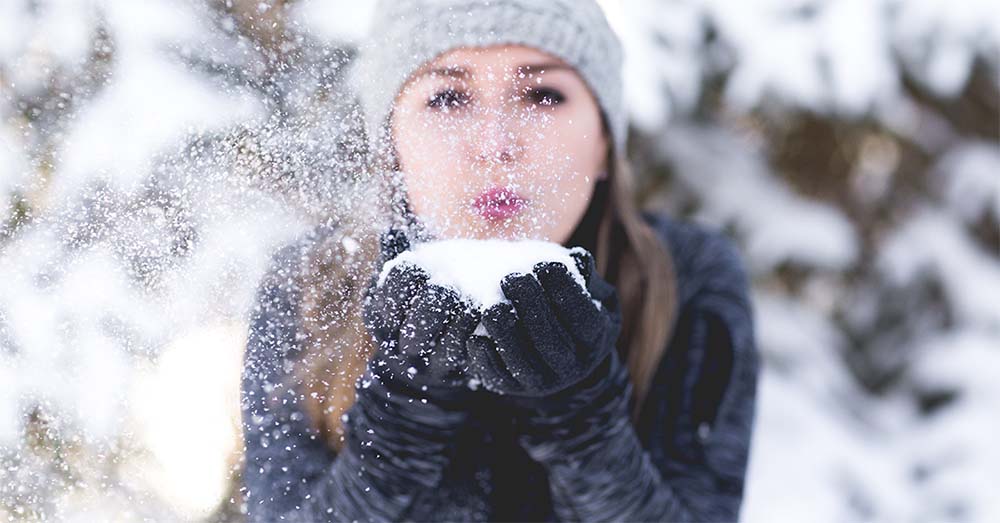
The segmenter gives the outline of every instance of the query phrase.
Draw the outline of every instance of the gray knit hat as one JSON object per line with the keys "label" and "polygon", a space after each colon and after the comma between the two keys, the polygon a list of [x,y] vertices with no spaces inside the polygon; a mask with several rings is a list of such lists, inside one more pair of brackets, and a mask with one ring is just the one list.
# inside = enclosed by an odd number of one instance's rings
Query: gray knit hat
{"label": "gray knit hat", "polygon": [[362,104],[370,146],[374,154],[391,151],[388,121],[395,98],[411,74],[425,63],[454,48],[508,44],[529,46],[558,57],[574,67],[590,88],[605,116],[617,156],[624,152],[627,124],[624,106],[621,70],[623,55],[620,41],[610,27],[602,10],[595,0],[378,0],[369,39],[361,48],[359,58],[352,72],[352,82]]}

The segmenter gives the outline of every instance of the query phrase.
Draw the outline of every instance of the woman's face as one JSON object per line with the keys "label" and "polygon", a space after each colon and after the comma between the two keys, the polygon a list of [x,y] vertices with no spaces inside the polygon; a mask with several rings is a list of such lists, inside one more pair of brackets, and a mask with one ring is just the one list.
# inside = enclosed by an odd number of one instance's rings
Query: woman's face
{"label": "woman's face", "polygon": [[606,172],[608,146],[597,103],[583,80],[573,68],[553,56],[530,47],[504,46],[456,49],[438,57],[413,74],[399,94],[392,117],[392,133],[411,209],[441,238],[471,238],[538,239],[565,243],[583,216],[599,176]]}

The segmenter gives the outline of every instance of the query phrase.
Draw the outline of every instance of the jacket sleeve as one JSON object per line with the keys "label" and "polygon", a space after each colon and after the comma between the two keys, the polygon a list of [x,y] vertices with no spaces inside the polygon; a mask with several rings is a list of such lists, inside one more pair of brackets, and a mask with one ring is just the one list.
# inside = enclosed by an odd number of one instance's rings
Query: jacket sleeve
{"label": "jacket sleeve", "polygon": [[[241,388],[241,402],[245,456],[243,478],[248,522],[304,521],[396,521],[403,517],[417,494],[437,483],[447,462],[448,443],[453,439],[451,427],[457,425],[462,416],[427,403],[414,406],[398,395],[390,395],[383,384],[366,376],[357,390],[357,400],[345,416],[346,444],[339,456],[310,425],[302,401],[301,385],[290,379],[292,367],[301,359],[301,349],[294,307],[298,294],[291,280],[290,260],[300,252],[298,244],[281,250],[258,289],[245,356]],[[408,411],[419,407],[419,414]]]}
{"label": "jacket sleeve", "polygon": [[530,419],[521,441],[531,456],[548,467],[555,511],[565,520],[686,521],[736,521],[739,516],[754,416],[758,361],[746,275],[734,244],[719,233],[701,232],[672,240],[683,255],[676,262],[682,301],[674,333],[647,395],[638,425],[629,421],[631,387],[625,365],[611,364],[610,378],[600,383],[582,383],[577,398],[578,410],[570,417]]}

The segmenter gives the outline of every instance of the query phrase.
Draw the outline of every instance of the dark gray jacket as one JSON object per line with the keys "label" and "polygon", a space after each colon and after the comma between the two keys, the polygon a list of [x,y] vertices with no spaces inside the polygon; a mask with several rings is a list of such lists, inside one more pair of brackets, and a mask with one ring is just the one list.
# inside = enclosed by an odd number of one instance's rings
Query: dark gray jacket
{"label": "dark gray jacket", "polygon": [[[437,486],[414,486],[403,519],[419,521],[552,521],[601,514],[595,519],[733,521],[739,518],[754,418],[759,358],[755,341],[747,276],[735,244],[720,232],[661,215],[645,215],[672,253],[676,271],[679,306],[676,326],[635,425],[618,419],[579,428],[590,449],[564,452],[541,463],[528,456],[504,412],[488,404],[488,394],[476,395],[484,401],[474,411],[467,429],[455,439],[450,460]],[[298,319],[293,315],[297,291],[290,287],[288,257],[296,255],[295,245],[280,251],[258,291],[244,364],[242,400],[246,463],[243,478],[249,521],[325,521],[356,517],[379,519],[387,485],[357,485],[368,477],[353,474],[359,462],[350,465],[319,439],[298,403],[302,395],[293,387],[281,387],[300,352],[297,345]],[[371,494],[347,494],[341,484],[353,481],[351,492]],[[278,402],[265,402],[267,396],[284,398]]]}

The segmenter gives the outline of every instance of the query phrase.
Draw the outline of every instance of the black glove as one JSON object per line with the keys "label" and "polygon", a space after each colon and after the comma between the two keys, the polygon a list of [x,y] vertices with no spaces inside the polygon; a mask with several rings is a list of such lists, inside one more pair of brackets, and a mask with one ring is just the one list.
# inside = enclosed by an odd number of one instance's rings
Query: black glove
{"label": "black glove", "polygon": [[[587,292],[577,283],[564,265],[556,262],[541,262],[535,265],[532,274],[509,274],[500,282],[503,293],[512,303],[500,303],[492,306],[483,313],[482,322],[490,336],[473,335],[468,342],[470,373],[479,379],[488,390],[507,396],[518,406],[527,407],[543,403],[540,399],[555,395],[593,375],[599,366],[605,374],[610,370],[610,354],[614,352],[621,325],[620,309],[615,289],[596,272],[592,255],[582,250],[574,250],[571,254],[586,282]],[[599,309],[592,299],[600,303]]]}
{"label": "black glove", "polygon": [[[349,477],[337,479],[350,485],[348,508],[337,519],[351,520],[360,519],[399,520],[420,487],[433,487],[439,482],[449,461],[456,436],[469,417],[467,402],[472,393],[464,376],[464,344],[479,320],[453,291],[428,283],[428,275],[421,269],[403,264],[390,271],[382,285],[377,285],[378,273],[372,277],[362,310],[365,325],[378,345],[356,387],[357,400],[346,414],[347,450],[340,458],[350,460],[345,469],[351,471]],[[409,241],[401,231],[392,230],[381,236],[381,266],[409,247]],[[357,495],[370,499],[362,504]]]}
{"label": "black glove", "polygon": [[[471,304],[452,289],[428,283],[429,277],[423,269],[404,262],[392,268],[381,285],[377,285],[377,274],[373,279],[364,303],[363,316],[366,324],[378,344],[378,351],[370,362],[372,373],[383,381],[392,380],[392,387],[415,397],[452,404],[459,402],[469,393],[466,374],[466,342],[479,321],[479,314]],[[381,236],[381,257],[382,265],[409,248],[409,240],[401,230],[391,230]]]}

